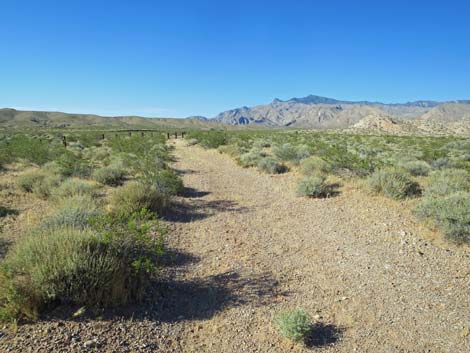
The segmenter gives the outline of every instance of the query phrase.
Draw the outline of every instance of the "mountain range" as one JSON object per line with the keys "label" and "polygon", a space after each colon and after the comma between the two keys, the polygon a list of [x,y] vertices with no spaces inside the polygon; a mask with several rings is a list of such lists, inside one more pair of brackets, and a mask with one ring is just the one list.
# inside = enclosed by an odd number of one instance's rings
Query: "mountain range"
{"label": "mountain range", "polygon": [[405,103],[396,103],[388,104],[379,102],[359,101],[347,101],[312,95],[300,98],[294,98],[284,101],[276,98],[269,104],[250,107],[245,106],[220,113],[213,120],[218,122],[231,125],[248,125],[277,126],[304,128],[315,128],[319,129],[326,128],[348,128],[365,118],[387,118],[395,120],[422,120],[448,123],[464,121],[470,121],[470,100],[460,100],[444,102],[430,101],[417,101]]}

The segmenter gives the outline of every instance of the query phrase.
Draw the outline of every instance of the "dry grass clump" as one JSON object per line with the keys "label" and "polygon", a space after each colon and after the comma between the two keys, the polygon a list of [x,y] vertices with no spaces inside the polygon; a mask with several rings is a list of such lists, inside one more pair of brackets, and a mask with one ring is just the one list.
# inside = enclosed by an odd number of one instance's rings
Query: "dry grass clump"
{"label": "dry grass clump", "polygon": [[406,173],[396,169],[385,169],[374,172],[368,179],[368,185],[374,192],[383,194],[394,199],[402,199],[418,195],[421,193],[420,185],[416,182]]}
{"label": "dry grass clump", "polygon": [[310,152],[308,146],[304,145],[298,145],[296,146],[289,143],[285,143],[281,145],[277,145],[273,146],[272,150],[275,157],[279,160],[285,162],[299,163],[301,160],[310,156]]}
{"label": "dry grass clump", "polygon": [[47,198],[51,193],[53,189],[57,187],[60,183],[62,179],[60,176],[54,174],[48,173],[41,169],[37,169],[24,172],[18,177],[17,182],[18,186],[25,192],[31,192],[43,198]]}

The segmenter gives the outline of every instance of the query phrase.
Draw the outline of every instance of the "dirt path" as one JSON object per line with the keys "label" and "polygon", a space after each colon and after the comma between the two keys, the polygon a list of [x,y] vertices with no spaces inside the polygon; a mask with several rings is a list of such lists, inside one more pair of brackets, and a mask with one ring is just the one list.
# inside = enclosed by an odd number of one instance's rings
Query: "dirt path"
{"label": "dirt path", "polygon": [[302,307],[320,322],[310,346],[321,352],[470,352],[469,257],[465,249],[438,247],[418,236],[424,230],[404,211],[388,200],[367,195],[352,188],[344,190],[340,196],[328,199],[304,199],[295,196],[295,177],[291,175],[271,176],[237,166],[228,156],[196,147],[187,147],[180,141],[175,143],[177,160],[175,167],[183,173],[185,185],[191,188],[180,206],[181,215],[175,216],[171,244],[182,252],[194,256],[177,275],[180,280],[203,284],[206,289],[199,293],[193,289],[192,303],[187,303],[185,317],[180,317],[185,324],[179,333],[181,350],[191,352],[284,352],[293,347],[278,337],[271,324],[272,315],[287,308]]}

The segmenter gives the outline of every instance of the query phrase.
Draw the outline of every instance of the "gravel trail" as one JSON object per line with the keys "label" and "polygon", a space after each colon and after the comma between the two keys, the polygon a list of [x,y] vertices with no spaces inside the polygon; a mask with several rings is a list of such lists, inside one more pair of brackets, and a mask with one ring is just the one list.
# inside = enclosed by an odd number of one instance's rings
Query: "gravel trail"
{"label": "gravel trail", "polygon": [[[239,167],[228,156],[196,146],[187,147],[182,140],[174,141],[176,160],[174,167],[182,173],[187,190],[186,195],[178,199],[173,211],[167,217],[170,226],[169,243],[172,252],[165,278],[143,306],[124,314],[103,313],[101,318],[92,317],[75,320],[55,318],[17,327],[17,331],[0,330],[0,352],[6,352],[228,352],[371,352],[470,352],[469,249],[433,241],[429,231],[415,222],[406,209],[397,202],[369,195],[351,184],[343,186],[338,196],[326,199],[306,199],[295,196],[296,177],[293,173],[272,176]],[[317,322],[306,347],[295,346],[279,337],[272,325],[273,316],[281,310],[303,307]]]}

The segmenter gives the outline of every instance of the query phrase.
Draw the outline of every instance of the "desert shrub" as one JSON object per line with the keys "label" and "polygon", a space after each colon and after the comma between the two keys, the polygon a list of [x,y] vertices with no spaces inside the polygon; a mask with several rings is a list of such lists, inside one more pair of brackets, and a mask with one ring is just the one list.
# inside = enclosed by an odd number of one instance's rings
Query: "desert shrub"
{"label": "desert shrub", "polygon": [[68,304],[105,307],[124,304],[141,300],[146,287],[154,275],[163,244],[161,237],[151,235],[151,223],[138,221],[131,217],[129,223],[119,223],[111,222],[107,219],[97,222],[97,228],[84,230],[69,228],[48,229],[21,238],[9,252],[0,267],[0,319],[11,320],[26,318],[35,318],[42,312],[53,304]]}
{"label": "desert shrub", "polygon": [[262,151],[255,149],[253,149],[248,152],[241,154],[238,161],[240,165],[246,168],[255,166],[258,164],[259,160],[266,156],[266,155],[261,152]]}
{"label": "desert shrub", "polygon": [[93,197],[97,195],[98,190],[98,186],[89,181],[77,178],[68,178],[58,187],[53,191],[53,195],[59,197],[63,198],[82,195],[87,195]]}
{"label": "desert shrub", "polygon": [[288,169],[284,164],[280,163],[273,158],[271,157],[265,157],[258,160],[256,165],[257,165],[258,170],[271,174],[280,174],[284,173],[288,171]]}
{"label": "desert shrub", "polygon": [[132,214],[141,210],[142,209],[146,209],[157,212],[163,211],[168,205],[168,198],[157,191],[156,187],[142,182],[133,181],[128,183],[123,186],[113,190],[109,198],[111,212],[118,217],[125,218]]}
{"label": "desert shrub", "polygon": [[93,171],[92,178],[96,181],[102,184],[112,186],[116,186],[120,184],[124,178],[126,172],[118,165],[110,165],[110,166],[99,168]]}
{"label": "desert shrub", "polygon": [[428,175],[431,169],[430,165],[424,161],[416,160],[418,161],[410,161],[402,163],[398,165],[410,174],[414,176],[424,176]]}
{"label": "desert shrub", "polygon": [[301,161],[301,170],[302,174],[307,175],[311,175],[315,173],[327,173],[331,172],[331,165],[327,162],[321,158],[314,156],[308,158]]}
{"label": "desert shrub", "polygon": [[56,162],[59,168],[60,174],[64,176],[71,177],[69,176],[84,177],[89,176],[91,171],[90,167],[86,161],[82,159],[80,155],[67,150],[58,158]]}
{"label": "desert shrub", "polygon": [[300,196],[305,196],[318,198],[323,197],[327,197],[332,193],[332,189],[330,185],[326,183],[327,176],[320,174],[317,174],[307,177],[306,177],[299,182],[297,189],[297,194]]}
{"label": "desert shrub", "polygon": [[43,181],[46,177],[46,173],[43,171],[39,169],[35,170],[31,170],[23,173],[24,174],[19,175],[17,179],[17,183],[20,188],[21,189],[26,192],[33,192],[33,187]]}
{"label": "desert shrub", "polygon": [[306,312],[302,309],[298,309],[282,313],[276,317],[274,323],[276,328],[281,335],[286,338],[296,343],[303,343],[311,330],[311,322],[309,317]]}
{"label": "desert shrub", "polygon": [[265,139],[256,139],[253,143],[253,147],[259,149],[265,148],[269,148],[271,146],[271,142]]}
{"label": "desert shrub", "polygon": [[429,183],[425,190],[425,195],[446,196],[459,191],[470,191],[470,173],[464,170],[454,169],[445,169],[434,172],[430,175],[429,179]]}
{"label": "desert shrub", "polygon": [[45,198],[49,197],[54,190],[59,186],[62,180],[62,179],[59,175],[51,174],[46,174],[44,178],[33,185],[32,192],[38,196],[44,198]]}
{"label": "desert shrub", "polygon": [[239,146],[235,144],[230,144],[228,145],[223,145],[218,147],[218,151],[221,153],[224,153],[234,158],[238,159],[245,151]]}
{"label": "desert shrub", "polygon": [[228,141],[226,133],[224,131],[214,130],[209,131],[201,132],[193,132],[187,137],[192,138],[196,138],[203,147],[210,148],[218,148],[219,146],[227,144]]}
{"label": "desert shrub", "polygon": [[438,170],[442,169],[449,168],[451,164],[451,162],[448,158],[444,157],[443,157],[432,161],[431,165],[433,169]]}
{"label": "desert shrub", "polygon": [[49,196],[53,188],[57,187],[60,184],[61,180],[59,176],[45,172],[46,171],[39,169],[28,171],[18,176],[17,181],[18,186],[25,192],[30,192],[34,193],[39,196],[44,198]]}
{"label": "desert shrub", "polygon": [[409,175],[404,172],[394,169],[385,169],[374,172],[368,179],[368,185],[374,192],[383,194],[395,199],[402,199],[420,194],[420,189],[419,184],[410,178]]}
{"label": "desert shrub", "polygon": [[459,243],[470,243],[470,192],[458,192],[448,196],[440,197],[425,197],[414,210],[415,213],[419,218],[431,220],[443,233],[448,239]]}
{"label": "desert shrub", "polygon": [[42,222],[42,228],[48,228],[71,227],[79,229],[83,229],[88,227],[91,219],[99,215],[100,211],[92,199],[88,196],[73,196],[75,197],[66,198],[61,201],[56,211]]}
{"label": "desert shrub", "polygon": [[294,163],[298,163],[302,159],[307,158],[310,154],[308,147],[303,145],[295,146],[289,143],[285,143],[285,144],[273,146],[272,150],[275,157],[282,161],[286,162],[289,161]]}
{"label": "desert shrub", "polygon": [[168,197],[177,195],[182,193],[184,188],[182,178],[172,170],[168,169],[166,170],[162,170],[157,173],[154,180],[153,179],[153,184],[159,194]]}

